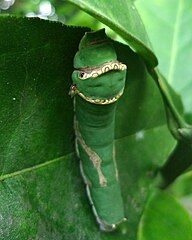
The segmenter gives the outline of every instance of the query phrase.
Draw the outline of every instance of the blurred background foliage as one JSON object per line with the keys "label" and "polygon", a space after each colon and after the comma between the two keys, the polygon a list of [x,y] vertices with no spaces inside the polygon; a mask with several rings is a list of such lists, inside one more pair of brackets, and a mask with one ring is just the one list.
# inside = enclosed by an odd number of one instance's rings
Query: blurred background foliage
{"label": "blurred background foliage", "polygon": [[113,39],[124,43],[124,40],[108,27],[99,21],[83,11],[74,5],[64,0],[63,1],[57,0],[19,0],[0,0],[0,13],[3,14],[13,14],[19,16],[33,17],[37,17],[48,20],[53,21],[58,21],[63,23],[67,25],[76,26],[82,26],[91,28],[93,30],[97,30],[103,28],[105,28],[108,35],[112,37]]}
{"label": "blurred background foliage", "polygon": [[0,8],[1,13],[6,13],[15,14],[21,16],[33,17],[37,17],[54,21],[59,21],[64,23],[68,25],[75,25],[78,21],[79,25],[91,24],[90,25],[91,28],[99,23],[93,18],[83,12],[76,7],[69,3],[65,1],[53,0],[27,0],[29,1],[23,0],[0,0]]}

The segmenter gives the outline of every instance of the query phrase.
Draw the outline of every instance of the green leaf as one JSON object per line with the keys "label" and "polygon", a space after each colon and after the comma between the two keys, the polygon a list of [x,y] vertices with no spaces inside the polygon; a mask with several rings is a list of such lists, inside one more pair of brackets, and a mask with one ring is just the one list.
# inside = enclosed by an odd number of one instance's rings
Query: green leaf
{"label": "green leaf", "polygon": [[139,228],[138,236],[138,240],[178,240],[190,240],[192,235],[192,221],[190,217],[183,207],[179,203],[174,197],[165,192],[158,191],[155,193],[153,193],[147,205],[141,220]]}
{"label": "green leaf", "polygon": [[[0,19],[0,35],[3,36],[0,40],[0,57],[1,101],[0,122],[1,126],[0,145],[0,153],[1,157],[0,168],[2,174],[16,171],[20,169],[33,166],[49,159],[53,159],[72,152],[73,146],[73,120],[72,101],[68,95],[70,84],[70,76],[73,69],[73,57],[78,48],[79,40],[83,35],[86,29],[76,29],[74,37],[73,28],[64,27],[62,24],[42,21],[37,19],[32,20],[19,18],[4,17]],[[40,29],[47,29],[42,34]]]}
{"label": "green leaf", "polygon": [[5,17],[0,19],[0,79],[0,145],[1,163],[0,168],[1,174],[0,181],[0,235],[2,240],[21,239],[84,239],[88,240],[101,239],[135,239],[138,225],[156,171],[166,160],[175,145],[175,141],[167,129],[162,100],[158,90],[153,80],[146,70],[145,64],[138,55],[126,46],[115,43],[119,60],[124,61],[128,66],[127,83],[125,93],[118,105],[117,112],[115,145],[117,150],[116,155],[126,213],[128,221],[120,226],[116,232],[109,234],[100,232],[87,199],[85,188],[79,169],[79,162],[75,155],[73,125],[73,107],[72,100],[68,95],[73,67],[73,58],[77,50],[78,44],[84,33],[88,29],[67,27],[61,24],[37,19]]}
{"label": "green leaf", "polygon": [[176,180],[169,188],[168,190],[178,198],[180,202],[185,208],[189,213],[192,217],[192,172],[191,170],[186,173],[185,173],[178,178]]}
{"label": "green leaf", "polygon": [[100,0],[67,0],[74,4],[83,10],[96,18],[108,26],[112,29],[123,38],[124,38],[127,43],[139,54],[148,62],[151,67],[155,67],[157,64],[157,60],[151,49],[146,33],[141,20],[139,16],[132,0],[123,1],[119,0],[116,0],[112,2],[109,0],[104,1]]}
{"label": "green leaf", "polygon": [[192,50],[191,46],[192,42],[192,34],[191,30],[192,24],[192,17],[191,13],[192,9],[192,4],[190,0],[166,1],[168,0],[157,0],[151,1],[139,0],[135,2],[137,9],[138,9],[143,21],[150,39],[154,48],[154,50],[158,57],[159,61],[159,67],[161,71],[168,81],[181,95],[184,102],[185,110],[187,112],[192,112],[191,108],[192,102],[191,94],[192,88],[192,70],[190,64],[192,60]]}

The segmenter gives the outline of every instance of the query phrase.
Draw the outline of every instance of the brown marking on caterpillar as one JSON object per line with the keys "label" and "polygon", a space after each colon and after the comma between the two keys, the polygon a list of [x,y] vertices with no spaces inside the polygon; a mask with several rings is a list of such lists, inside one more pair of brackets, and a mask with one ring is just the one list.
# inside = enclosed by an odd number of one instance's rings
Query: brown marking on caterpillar
{"label": "brown marking on caterpillar", "polygon": [[100,182],[101,187],[106,187],[107,185],[107,180],[103,174],[101,170],[101,163],[102,161],[98,154],[95,152],[88,146],[87,145],[82,137],[80,132],[78,128],[78,124],[77,120],[74,120],[75,131],[77,140],[78,140],[85,151],[89,157],[97,171],[99,179],[99,184]]}
{"label": "brown marking on caterpillar", "polygon": [[113,160],[115,169],[115,173],[117,181],[119,181],[118,169],[117,168],[116,157],[115,152],[116,154],[115,147],[115,143],[113,143]]}

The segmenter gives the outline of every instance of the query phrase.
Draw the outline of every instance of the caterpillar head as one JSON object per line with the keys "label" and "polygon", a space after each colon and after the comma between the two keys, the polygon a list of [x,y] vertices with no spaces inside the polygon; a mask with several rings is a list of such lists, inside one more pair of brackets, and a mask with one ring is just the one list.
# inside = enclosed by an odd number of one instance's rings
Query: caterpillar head
{"label": "caterpillar head", "polygon": [[72,92],[76,93],[82,97],[86,100],[92,103],[99,104],[107,104],[115,102],[118,98],[122,95],[125,83],[126,75],[126,65],[117,61],[117,57],[113,46],[111,41],[105,34],[104,29],[98,31],[86,33],[82,39],[79,46],[79,50],[76,54],[74,60],[74,67],[75,69],[72,75],[73,84],[72,88]]}

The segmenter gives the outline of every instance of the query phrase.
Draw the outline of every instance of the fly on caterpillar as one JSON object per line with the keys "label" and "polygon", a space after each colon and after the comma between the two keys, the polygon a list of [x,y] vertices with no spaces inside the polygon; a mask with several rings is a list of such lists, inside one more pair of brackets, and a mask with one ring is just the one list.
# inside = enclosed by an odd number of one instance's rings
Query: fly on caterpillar
{"label": "fly on caterpillar", "polygon": [[76,139],[76,151],[80,159],[80,167],[83,178],[86,185],[87,194],[93,209],[96,219],[100,226],[100,229],[104,231],[111,231],[115,229],[118,224],[125,220],[123,203],[118,176],[118,171],[115,160],[114,136],[115,118],[116,104],[119,98],[122,96],[125,84],[127,66],[118,61],[112,42],[105,34],[104,30],[86,33],[80,42],[79,49],[74,58],[74,71],[72,75],[73,84],[70,92],[72,96],[75,96],[74,101],[74,107],[75,115],[74,124]]}

